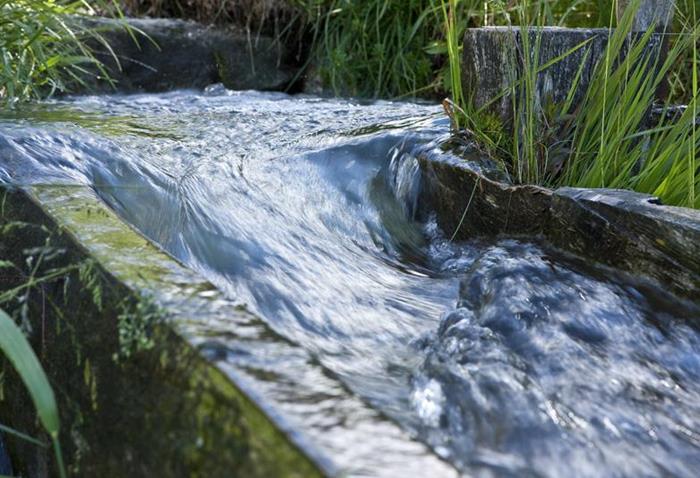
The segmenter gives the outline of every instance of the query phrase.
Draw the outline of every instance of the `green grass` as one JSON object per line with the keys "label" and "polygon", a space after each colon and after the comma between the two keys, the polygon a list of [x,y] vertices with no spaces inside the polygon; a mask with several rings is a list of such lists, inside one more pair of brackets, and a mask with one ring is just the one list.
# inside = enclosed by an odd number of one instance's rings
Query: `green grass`
{"label": "green grass", "polygon": [[[573,152],[566,171],[560,182],[583,187],[631,187],[636,185],[635,178],[640,175],[648,175],[650,166],[669,153],[665,140],[671,133],[676,139],[684,139],[684,132],[692,133],[694,122],[682,120],[666,127],[663,120],[651,128],[645,123],[648,117],[648,111],[664,78],[687,45],[685,40],[676,41],[665,59],[649,54],[645,48],[652,33],[651,29],[626,48],[627,31],[632,20],[632,12],[628,11],[620,25],[612,35],[603,60],[598,64],[589,88],[579,109],[573,141]],[[616,66],[612,66],[612,61],[624,54],[624,60]],[[649,185],[643,189],[652,192]]]}
{"label": "green grass", "polygon": [[449,90],[455,104],[460,104],[460,91],[454,89],[454,75],[458,74],[458,56],[463,34],[466,27],[508,22],[511,10],[497,2],[485,2],[478,0],[410,0],[395,1],[375,0],[355,1],[349,0],[330,0],[316,2],[312,17],[313,44],[311,60],[318,69],[323,83],[337,94],[378,98],[419,97],[441,97]]}
{"label": "green grass", "polygon": [[[700,186],[700,173],[696,159],[700,148],[695,121],[698,96],[697,71],[698,64],[697,45],[700,38],[700,31],[694,6],[689,17],[682,15],[682,31],[673,37],[667,54],[664,58],[647,47],[653,31],[629,36],[637,3],[633,2],[616,27],[612,9],[608,21],[611,34],[605,52],[597,64],[582,101],[577,106],[570,103],[581,72],[576,75],[564,104],[539,106],[535,85],[539,72],[550,64],[539,64],[539,28],[526,28],[527,25],[543,25],[547,20],[547,11],[522,9],[518,18],[522,47],[522,73],[503,94],[509,95],[513,102],[512,137],[508,137],[506,128],[490,124],[487,109],[477,110],[467,98],[461,105],[461,123],[467,125],[468,134],[477,141],[487,146],[486,150],[501,163],[504,169],[516,183],[540,184],[553,187],[564,186],[622,188],[653,194],[661,198],[664,203],[682,206],[700,208],[700,200],[696,192]],[[665,80],[688,55],[691,59],[688,107],[679,118],[671,120],[664,114],[657,124],[649,124],[649,110]],[[664,107],[672,106],[669,99]]]}
{"label": "green grass", "polygon": [[344,0],[319,0],[309,9],[310,2],[305,2],[313,32],[312,62],[319,68],[323,83],[337,94],[389,98],[419,96],[437,97],[449,92],[455,104],[463,104],[459,99],[460,91],[455,89],[456,58],[461,50],[461,39],[466,28],[488,25],[509,25],[539,15],[547,25],[598,26],[611,10],[611,1],[569,0],[530,1],[524,8],[522,2],[466,0],[405,0],[401,1],[369,0],[360,1]]}
{"label": "green grass", "polygon": [[280,36],[285,43],[300,41],[297,50],[310,52],[310,60],[316,65],[325,85],[338,93],[361,96],[378,97],[414,96],[421,93],[428,94],[440,88],[444,48],[438,0],[212,0],[176,0],[165,2],[158,0],[120,0],[126,11],[132,14],[196,19],[205,23],[235,24],[254,33],[264,32]]}
{"label": "green grass", "polygon": [[433,60],[430,45],[442,29],[439,19],[439,12],[429,0],[406,0],[402,2],[333,0],[327,3],[314,24],[314,41],[313,58],[324,83],[337,93],[357,96],[380,97],[395,97],[403,95],[415,95],[436,87]]}
{"label": "green grass", "polygon": [[[314,65],[324,86],[337,94],[389,98],[422,97],[443,98],[447,92],[453,97],[459,93],[452,89],[454,68],[447,49],[455,45],[458,51],[465,28],[489,25],[517,25],[524,18],[541,18],[543,24],[580,27],[606,27],[613,11],[613,0],[536,0],[527,2],[507,0],[337,0],[137,0],[119,0],[129,14],[186,18],[210,23],[235,24],[255,33],[263,32],[276,35],[286,44],[296,43],[296,52],[309,51],[309,63]],[[672,71],[671,93],[675,101],[683,103],[689,101],[689,56],[684,56]],[[696,0],[678,0],[680,14],[677,19],[684,17]],[[445,30],[443,6],[451,15],[451,28]]]}
{"label": "green grass", "polygon": [[[451,87],[452,108],[455,105],[462,105],[465,103],[461,77],[460,46],[460,34],[462,33],[458,27],[456,18],[457,14],[456,4],[458,0],[448,0],[450,2],[440,1],[440,5],[444,24],[446,49],[448,57],[448,62],[449,80]],[[451,113],[452,127],[456,130],[460,130],[460,119],[463,115]]]}
{"label": "green grass", "polygon": [[[671,46],[665,58],[650,54],[646,47],[651,31],[625,45],[634,11],[629,10],[623,17],[609,42],[604,61],[598,65],[584,99],[577,111],[572,140],[571,154],[566,165],[564,174],[552,180],[552,184],[585,187],[602,187],[631,189],[656,195],[666,204],[700,208],[700,203],[695,192],[700,182],[700,172],[697,168],[696,158],[700,149],[696,132],[697,76],[697,43],[700,38],[700,27],[695,19],[686,24]],[[688,107],[680,118],[671,121],[664,116],[655,124],[649,124],[648,110],[666,77],[689,51],[693,57],[691,95]],[[619,58],[624,54],[624,60],[615,65],[609,60]]]}
{"label": "green grass", "polygon": [[0,104],[42,98],[58,92],[69,91],[74,84],[84,84],[85,75],[94,75],[87,67],[96,66],[99,75],[108,80],[108,76],[85,42],[89,39],[95,40],[107,50],[111,51],[99,32],[86,26],[79,21],[79,17],[94,13],[93,6],[112,7],[119,15],[120,9],[109,0],[98,0],[90,2],[83,0],[0,0]]}

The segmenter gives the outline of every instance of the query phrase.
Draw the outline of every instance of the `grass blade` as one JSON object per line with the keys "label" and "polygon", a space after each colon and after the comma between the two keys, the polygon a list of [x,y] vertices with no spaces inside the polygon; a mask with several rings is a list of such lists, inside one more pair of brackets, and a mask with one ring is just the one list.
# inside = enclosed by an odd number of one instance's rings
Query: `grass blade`
{"label": "grass blade", "polygon": [[61,477],[65,477],[65,471],[60,450],[60,445],[58,441],[59,427],[59,416],[54,394],[47,377],[36,355],[22,332],[13,319],[0,309],[0,348],[19,375],[28,390],[34,404],[42,426],[50,436],[53,443],[59,470]]}

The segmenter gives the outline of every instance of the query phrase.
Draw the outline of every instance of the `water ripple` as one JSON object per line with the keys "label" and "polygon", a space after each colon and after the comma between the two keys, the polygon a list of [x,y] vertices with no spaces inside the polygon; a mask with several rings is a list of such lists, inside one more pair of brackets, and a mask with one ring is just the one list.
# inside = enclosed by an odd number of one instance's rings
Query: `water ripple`
{"label": "water ripple", "polygon": [[[700,466],[700,335],[694,326],[698,311],[646,284],[559,253],[536,241],[505,239],[454,244],[445,238],[418,201],[421,177],[414,153],[428,142],[444,137],[448,127],[437,106],[384,102],[369,103],[255,92],[232,92],[214,86],[203,93],[177,92],[159,95],[97,96],[54,101],[0,117],[0,181],[20,183],[74,183],[91,185],[115,211],[172,254],[207,277],[231,297],[255,311],[279,334],[305,347],[349,387],[466,472],[482,476],[559,476],[575,471],[576,476],[695,476]],[[210,348],[240,367],[252,358],[239,356],[232,348]]]}

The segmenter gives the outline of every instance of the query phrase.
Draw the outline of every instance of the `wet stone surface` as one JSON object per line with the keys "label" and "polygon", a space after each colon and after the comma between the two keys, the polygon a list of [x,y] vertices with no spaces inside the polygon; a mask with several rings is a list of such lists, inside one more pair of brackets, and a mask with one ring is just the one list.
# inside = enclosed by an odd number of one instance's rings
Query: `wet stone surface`
{"label": "wet stone surface", "polygon": [[[633,31],[644,32],[654,24],[659,32],[671,26],[675,11],[675,0],[640,0],[638,3],[638,10],[635,16],[633,26]],[[620,19],[627,8],[635,2],[629,0],[617,0],[617,18]]]}
{"label": "wet stone surface", "polygon": [[423,174],[422,201],[448,235],[458,238],[491,237],[503,234],[532,234],[542,236],[556,246],[628,272],[649,277],[680,295],[696,301],[700,295],[700,212],[691,209],[662,206],[653,196],[629,191],[598,189],[561,188],[553,191],[535,186],[514,186],[490,178],[478,171],[478,163],[472,164],[433,145],[422,150],[416,157]]}
{"label": "wet stone surface", "polygon": [[170,19],[127,19],[128,30],[117,21],[103,19],[89,21],[90,25],[95,24],[116,55],[117,59],[99,42],[93,41],[96,57],[104,63],[108,74],[115,83],[113,88],[106,80],[87,82],[91,90],[130,92],[156,92],[184,88],[202,89],[212,83],[222,83],[233,90],[283,90],[290,87],[299,67],[291,52],[279,42],[265,35],[252,36],[241,31],[208,27],[194,22]]}
{"label": "wet stone surface", "polygon": [[696,300],[700,297],[700,212],[691,209],[663,206],[655,197],[630,191],[568,188],[560,188],[554,192],[551,211],[550,223],[544,233],[556,245],[629,271],[652,277],[676,292]]}

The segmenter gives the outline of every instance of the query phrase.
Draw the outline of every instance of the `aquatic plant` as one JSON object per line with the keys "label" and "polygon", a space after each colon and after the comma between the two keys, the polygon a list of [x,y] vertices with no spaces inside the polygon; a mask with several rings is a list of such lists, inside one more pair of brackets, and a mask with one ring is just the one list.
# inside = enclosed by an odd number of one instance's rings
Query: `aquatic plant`
{"label": "aquatic plant", "polygon": [[96,68],[98,74],[105,79],[110,79],[101,63],[95,56],[92,48],[87,45],[86,40],[92,40],[111,53],[109,46],[97,29],[79,21],[81,17],[93,14],[95,6],[109,6],[120,13],[118,5],[110,0],[98,0],[89,3],[85,0],[0,0],[0,102],[20,101],[45,97],[59,91],[69,91],[72,84],[84,84],[84,75],[95,75],[88,67]]}

